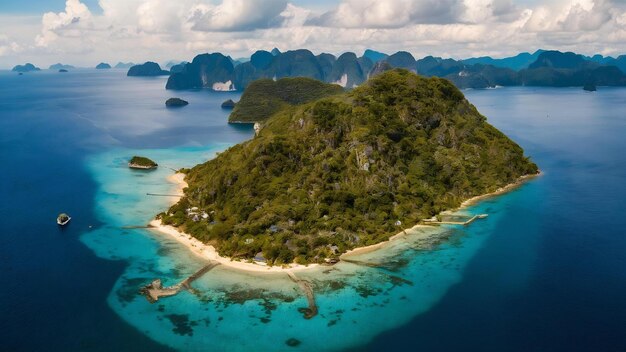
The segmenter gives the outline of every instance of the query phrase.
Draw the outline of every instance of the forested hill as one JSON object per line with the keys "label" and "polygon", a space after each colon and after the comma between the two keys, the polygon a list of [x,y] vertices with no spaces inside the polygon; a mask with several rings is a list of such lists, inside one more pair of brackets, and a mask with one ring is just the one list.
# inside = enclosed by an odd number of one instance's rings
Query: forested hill
{"label": "forested hill", "polygon": [[250,259],[260,251],[271,264],[320,262],[352,248],[378,243],[407,227],[447,209],[458,207],[463,200],[493,191],[516,180],[519,176],[537,173],[537,166],[526,157],[520,147],[490,124],[451,82],[438,78],[424,78],[405,70],[398,69],[382,73],[352,91],[296,106],[285,106],[266,121],[257,137],[229,149],[213,159],[190,170],[186,178],[189,186],[180,202],[161,215],[164,223],[179,227],[202,241],[213,244],[222,255]]}
{"label": "forested hill", "polygon": [[252,82],[244,92],[235,107],[229,118],[229,122],[253,122],[264,121],[279,110],[287,106],[301,104],[325,97],[342,93],[343,91],[342,87],[338,85],[325,83],[317,80],[303,77],[296,78],[285,78],[275,81],[268,79],[262,79]]}

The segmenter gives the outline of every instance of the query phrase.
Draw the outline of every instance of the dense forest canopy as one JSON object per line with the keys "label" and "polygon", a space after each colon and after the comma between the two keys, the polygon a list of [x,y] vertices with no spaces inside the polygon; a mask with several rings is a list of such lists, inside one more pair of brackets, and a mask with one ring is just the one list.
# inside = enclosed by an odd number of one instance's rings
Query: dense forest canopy
{"label": "dense forest canopy", "polygon": [[352,248],[381,242],[403,229],[444,210],[458,207],[464,199],[494,191],[523,175],[537,173],[537,166],[526,157],[520,147],[491,125],[450,81],[439,78],[425,78],[405,70],[397,69],[382,73],[354,90],[296,106],[286,105],[265,122],[258,136],[249,141],[232,147],[211,160],[188,171],[186,179],[189,185],[182,200],[160,216],[164,223],[176,226],[204,242],[214,245],[220,254],[237,258],[251,258],[261,250],[270,264],[320,262]]}

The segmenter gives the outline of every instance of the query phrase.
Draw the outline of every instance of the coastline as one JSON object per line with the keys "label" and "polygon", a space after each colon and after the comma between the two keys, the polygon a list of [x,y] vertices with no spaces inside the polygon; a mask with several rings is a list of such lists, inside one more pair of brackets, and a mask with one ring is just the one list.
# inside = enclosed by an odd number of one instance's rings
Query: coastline
{"label": "coastline", "polygon": [[[245,262],[234,260],[228,257],[222,257],[212,245],[205,244],[187,233],[181,232],[175,227],[162,224],[161,220],[153,219],[149,224],[149,229],[155,232],[169,236],[185,246],[194,254],[206,260],[216,262],[232,269],[243,271],[260,273],[258,272],[282,272],[286,273],[307,270],[320,267],[319,264],[302,265],[293,263],[289,265],[279,266],[270,266],[263,264]],[[493,192],[473,197],[463,201],[458,208],[441,212],[444,213],[450,213],[470,206],[481,200],[500,195],[509,192],[518,187],[528,180],[542,175],[541,170],[537,174],[523,175],[513,182],[505,186],[499,188]],[[392,236],[387,240],[379,243],[367,246],[354,248],[341,255],[340,258],[355,256],[367,253],[383,248],[393,241],[405,236],[419,228],[431,229],[436,228],[432,225],[426,225],[419,223],[412,227],[405,229],[398,233]],[[180,173],[176,173],[167,177],[167,181],[174,184],[176,192],[182,194],[184,189],[189,185],[184,180],[186,174]],[[177,202],[179,198],[171,197],[172,204]]]}
{"label": "coastline", "polygon": [[[234,260],[228,257],[224,257],[219,255],[215,247],[202,242],[190,235],[180,231],[175,227],[168,225],[163,225],[161,220],[153,219],[149,224],[149,229],[159,233],[167,235],[176,240],[196,255],[206,260],[213,261],[232,269],[251,272],[291,272],[304,270],[314,268],[319,266],[319,264],[302,265],[293,263],[285,266],[271,266]],[[182,194],[184,189],[189,185],[184,180],[186,174],[180,173],[176,173],[167,177],[167,181],[175,185],[175,192]],[[178,201],[178,197],[171,197],[172,205]]]}
{"label": "coastline", "polygon": [[[449,214],[471,206],[480,201],[489,198],[501,195],[511,191],[520,186],[528,180],[542,175],[541,170],[536,174],[523,175],[513,182],[500,188],[493,192],[473,197],[463,201],[459,207],[454,209],[443,211],[442,214]],[[340,258],[344,257],[355,256],[371,252],[381,248],[387,245],[391,242],[407,235],[408,233],[420,228],[431,229],[438,223],[430,225],[419,223],[412,227],[404,230],[392,236],[387,240],[373,245],[362,247],[358,247],[348,251],[340,256]]]}

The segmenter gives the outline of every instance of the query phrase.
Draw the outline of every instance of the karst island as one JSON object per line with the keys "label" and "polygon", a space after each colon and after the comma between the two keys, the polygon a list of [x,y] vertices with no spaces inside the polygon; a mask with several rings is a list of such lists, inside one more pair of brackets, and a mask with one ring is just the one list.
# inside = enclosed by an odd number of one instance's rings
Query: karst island
{"label": "karst island", "polygon": [[[491,125],[450,81],[436,77],[424,78],[406,70],[396,69],[381,73],[353,90],[345,91],[337,86],[303,78],[259,81],[248,87],[233,112],[235,121],[257,123],[260,129],[254,138],[230,148],[211,160],[186,170],[184,196],[168,210],[156,216],[160,226],[170,226],[215,249],[220,256],[243,261],[261,260],[269,265],[325,263],[336,261],[345,251],[386,241],[392,236],[444,211],[454,209],[470,198],[490,193],[516,182],[524,176],[538,174],[538,168],[524,153],[521,147]],[[256,90],[255,85],[261,87],[272,89]],[[280,89],[286,85],[297,89]]]}

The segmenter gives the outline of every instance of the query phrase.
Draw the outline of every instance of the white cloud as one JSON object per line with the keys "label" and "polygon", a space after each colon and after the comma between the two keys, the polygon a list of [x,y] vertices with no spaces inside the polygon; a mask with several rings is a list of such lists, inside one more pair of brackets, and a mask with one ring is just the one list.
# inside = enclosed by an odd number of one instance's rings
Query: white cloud
{"label": "white cloud", "polygon": [[7,35],[0,37],[0,64],[11,67],[15,62],[34,61],[52,63],[60,61],[80,65],[92,66],[101,61],[166,61],[172,59],[192,59],[196,54],[217,51],[237,57],[246,56],[259,49],[279,48],[283,50],[306,48],[318,53],[327,52],[338,54],[347,51],[361,52],[368,47],[391,53],[400,50],[412,52],[416,57],[431,55],[459,58],[480,55],[504,56],[539,48],[569,50],[589,54],[597,52],[616,55],[626,52],[626,0],[536,0],[532,1],[504,0],[337,0],[337,4],[323,7],[297,6],[285,0],[98,0],[103,12],[90,9],[79,0],[67,0],[65,11],[26,18],[0,14],[0,32]]}
{"label": "white cloud", "polygon": [[321,26],[348,28],[398,28],[413,24],[428,24],[437,23],[441,24],[457,22],[464,10],[464,3],[460,0],[387,0],[383,1],[375,0],[343,0],[336,8],[321,15],[310,19],[309,24]]}
{"label": "white cloud", "polygon": [[280,16],[287,7],[287,0],[223,0],[221,4],[217,5],[205,4],[198,4],[191,9],[190,15],[188,20],[192,25],[193,30],[210,32],[213,31],[249,31],[258,29],[278,27],[282,25],[284,18]]}
{"label": "white cloud", "polygon": [[36,39],[37,45],[45,47],[60,36],[80,36],[83,30],[92,26],[90,21],[92,16],[87,6],[82,3],[78,0],[66,0],[65,12],[56,13],[50,12],[44,14],[42,20],[42,33]]}

